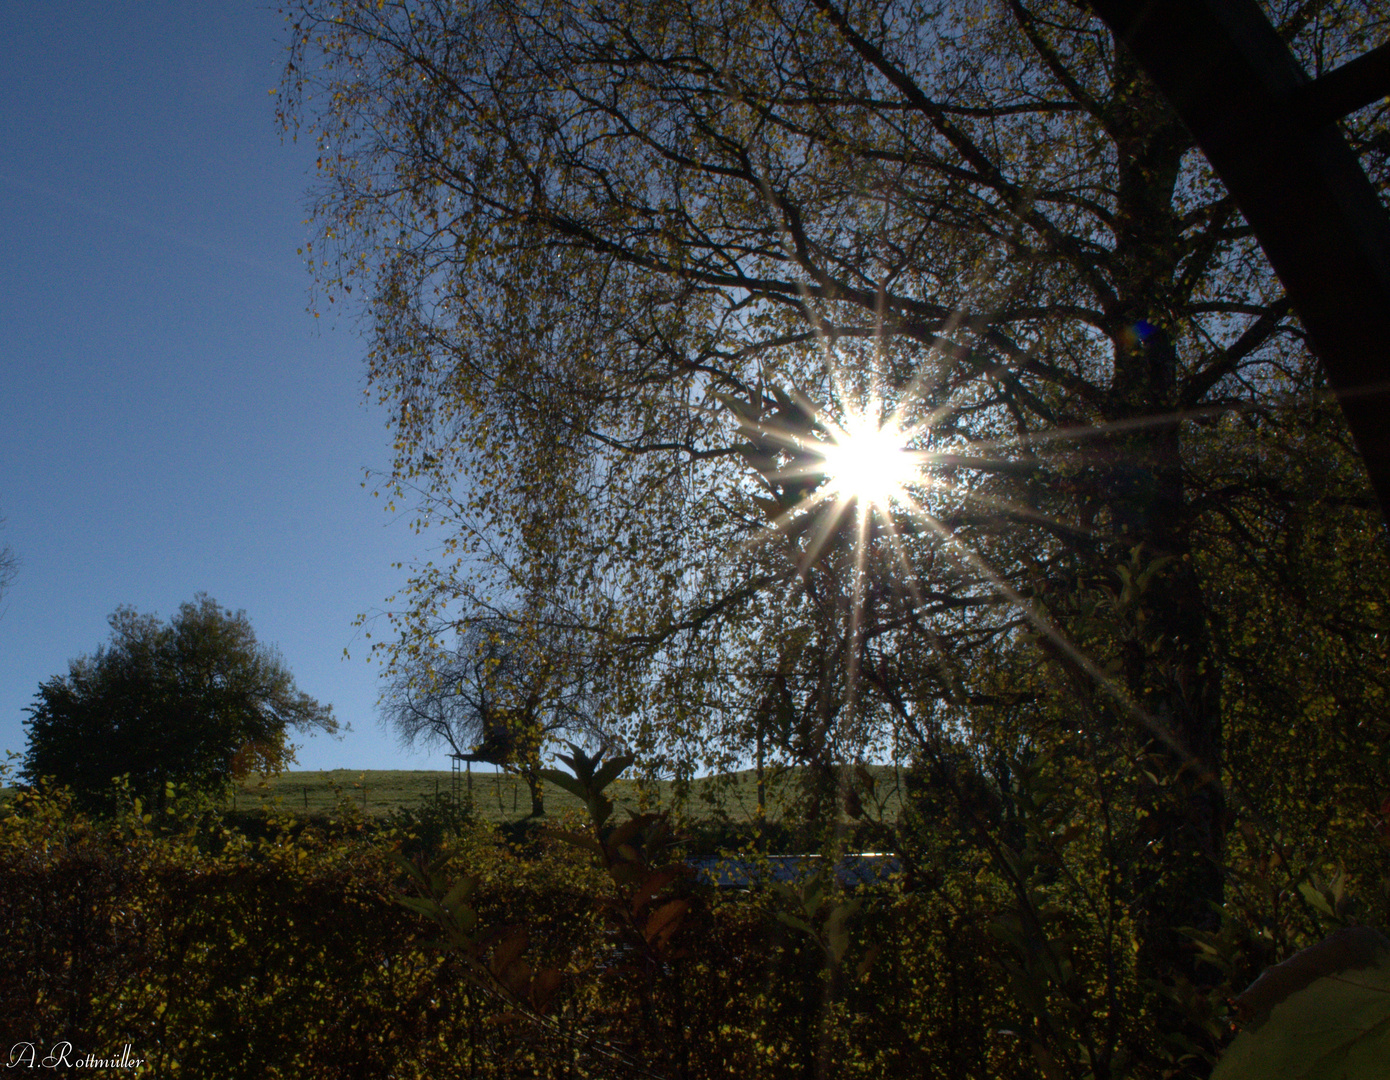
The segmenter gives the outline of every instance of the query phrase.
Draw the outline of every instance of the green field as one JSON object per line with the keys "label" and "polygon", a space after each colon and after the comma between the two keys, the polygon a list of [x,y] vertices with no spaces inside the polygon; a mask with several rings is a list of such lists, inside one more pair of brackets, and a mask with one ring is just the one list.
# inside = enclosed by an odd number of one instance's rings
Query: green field
{"label": "green field", "polygon": [[[295,813],[327,813],[345,803],[374,816],[402,808],[412,808],[433,797],[455,794],[462,799],[469,793],[466,777],[457,781],[458,791],[454,791],[455,780],[449,771],[419,770],[377,770],[359,771],[340,769],[328,771],[289,771],[273,777],[250,777],[235,790],[228,807],[237,810],[278,808]],[[512,822],[526,817],[530,810],[530,798],[525,782],[516,776],[479,772],[472,775],[471,785],[474,807],[483,818],[495,822]],[[547,782],[545,786],[545,801],[548,814],[581,807],[577,799]]]}
{"label": "green field", "polygon": [[[454,794],[455,779],[449,771],[423,770],[338,770],[324,771],[291,771],[270,778],[252,777],[237,788],[227,806],[232,809],[278,809],[298,813],[326,813],[346,802],[372,816],[419,805],[429,797]],[[692,817],[741,823],[756,819],[756,780],[751,770],[725,776],[696,779],[683,794],[671,782],[659,781],[641,791],[635,781],[619,780],[608,791],[622,810],[677,806]],[[509,824],[528,817],[531,800],[524,780],[513,775],[478,771],[471,775],[471,797],[478,815],[495,824]],[[873,817],[895,821],[901,805],[901,771],[889,766],[872,766],[879,806],[865,805]],[[767,785],[767,816],[774,820],[780,819],[782,806],[790,797],[794,774],[771,775]],[[582,808],[576,797],[546,782],[544,799],[548,816]],[[468,795],[467,776],[457,779],[458,798]]]}

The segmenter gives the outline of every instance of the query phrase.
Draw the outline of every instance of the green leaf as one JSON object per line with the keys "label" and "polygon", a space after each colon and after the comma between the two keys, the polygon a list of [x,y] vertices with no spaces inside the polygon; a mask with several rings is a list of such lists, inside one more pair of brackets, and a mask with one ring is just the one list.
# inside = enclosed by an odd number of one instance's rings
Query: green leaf
{"label": "green leaf", "polygon": [[778,500],[754,495],[750,498],[763,512],[768,521],[775,524],[785,515],[786,511]]}
{"label": "green leaf", "polygon": [[838,964],[843,958],[848,949],[850,938],[848,922],[862,907],[862,900],[857,898],[852,900],[836,905],[827,918],[825,926],[827,949],[834,963]]}
{"label": "green leaf", "polygon": [[394,899],[398,904],[433,920],[437,920],[441,914],[441,909],[436,901],[409,897],[399,896]]}
{"label": "green leaf", "polygon": [[599,794],[588,801],[588,807],[592,821],[596,829],[601,829],[610,817],[613,809],[613,802],[603,795]]}
{"label": "green leaf", "polygon": [[476,878],[465,876],[456,881],[443,898],[442,904],[447,909],[452,909],[472,895],[476,888],[478,883]]}
{"label": "green leaf", "polygon": [[1321,914],[1330,918],[1335,918],[1335,912],[1322,893],[1313,883],[1305,882],[1298,886],[1298,890],[1308,904]]}
{"label": "green leaf", "polygon": [[776,458],[773,454],[759,447],[750,444],[739,448],[739,453],[748,465],[766,477],[773,473],[777,468]]}
{"label": "green leaf", "polygon": [[815,930],[810,924],[799,918],[790,915],[784,912],[776,912],[775,916],[777,920],[790,927],[804,932],[814,938],[818,937]]}
{"label": "green leaf", "polygon": [[[1273,1004],[1234,1040],[1212,1074],[1212,1080],[1390,1080],[1390,950],[1383,936],[1362,926],[1332,935],[1328,940],[1301,953],[1266,974],[1237,1002],[1251,1008]],[[1303,979],[1330,968],[1338,968],[1299,987]],[[1367,964],[1366,948],[1371,947],[1375,957]]]}
{"label": "green leaf", "polygon": [[713,396],[741,421],[756,421],[760,413],[760,409],[731,395],[716,392]]}
{"label": "green leaf", "polygon": [[587,801],[588,795],[582,783],[574,777],[559,770],[547,768],[539,769],[539,775],[544,779],[552,783],[583,801]]}
{"label": "green leaf", "polygon": [[1153,560],[1139,575],[1137,579],[1137,583],[1140,593],[1145,592],[1154,577],[1175,561],[1175,556],[1169,555],[1164,555]]}
{"label": "green leaf", "polygon": [[572,743],[568,743],[571,750],[571,755],[557,755],[558,759],[568,765],[574,774],[575,778],[581,785],[588,782],[592,779],[594,768],[601,753],[597,757],[591,758],[585,754],[582,748]]}
{"label": "green leaf", "polygon": [[415,881],[422,886],[427,884],[427,880],[421,869],[416,862],[397,852],[391,852],[391,861],[395,863],[397,867],[403,870]]}
{"label": "green leaf", "polygon": [[610,784],[626,769],[634,762],[635,757],[629,754],[615,757],[601,766],[593,776],[592,787],[594,791],[602,791]]}
{"label": "green leaf", "polygon": [[603,850],[599,843],[591,836],[564,830],[552,829],[544,829],[543,835],[560,840],[572,846],[589,852],[601,858],[603,854]]}

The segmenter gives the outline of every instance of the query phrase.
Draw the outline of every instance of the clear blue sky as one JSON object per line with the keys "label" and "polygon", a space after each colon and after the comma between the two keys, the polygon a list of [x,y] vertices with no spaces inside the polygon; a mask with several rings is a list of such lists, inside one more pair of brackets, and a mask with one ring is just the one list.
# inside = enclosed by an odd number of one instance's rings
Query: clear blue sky
{"label": "clear blue sky", "polygon": [[365,468],[385,466],[391,444],[383,412],[362,399],[364,344],[347,318],[334,325],[308,315],[310,278],[299,256],[314,154],[279,137],[270,90],[279,82],[283,34],[279,15],[255,3],[108,2],[97,4],[4,4],[6,47],[0,76],[0,466],[0,537],[21,559],[18,578],[0,606],[0,750],[24,750],[23,712],[40,683],[107,639],[107,616],[122,603],[167,617],[200,590],[247,614],[262,641],[278,646],[302,689],[333,708],[354,730],[340,740],[301,740],[300,768],[445,768],[443,754],[405,756],[375,722],[378,672],[353,621],[357,613],[379,610],[404,577],[390,565],[424,553],[423,542],[361,487]]}

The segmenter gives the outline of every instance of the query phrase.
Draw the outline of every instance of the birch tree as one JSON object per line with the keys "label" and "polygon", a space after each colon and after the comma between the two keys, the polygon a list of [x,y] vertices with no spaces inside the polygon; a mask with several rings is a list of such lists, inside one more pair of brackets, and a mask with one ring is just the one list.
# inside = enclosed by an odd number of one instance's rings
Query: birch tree
{"label": "birch tree", "polygon": [[[381,489],[443,535],[445,558],[413,570],[386,654],[394,658],[475,606],[513,602],[584,634],[609,664],[606,707],[647,762],[676,771],[743,761],[755,745],[826,766],[874,755],[897,739],[923,755],[950,741],[1028,751],[1097,744],[1123,773],[1124,842],[1115,847],[1146,970],[1170,980],[1209,981],[1179,928],[1215,929],[1230,805],[1223,776],[1223,575],[1263,556],[1271,539],[1248,520],[1293,501],[1295,449],[1270,438],[1231,468],[1242,433],[1304,418],[1338,446],[1345,441],[1276,279],[1177,117],[1086,7],[1068,2],[932,3],[582,4],[561,0],[375,3],[327,0],[294,7],[284,115],[320,145],[314,262],[322,306],[359,302],[369,322],[371,387],[392,407],[396,457]],[[1375,3],[1275,4],[1272,17],[1311,71],[1378,45],[1387,21]],[[850,481],[838,462],[865,432],[910,466],[901,476]],[[1346,121],[1371,175],[1384,182],[1388,140],[1383,105]],[[1354,466],[1338,497],[1353,516],[1371,506]]]}

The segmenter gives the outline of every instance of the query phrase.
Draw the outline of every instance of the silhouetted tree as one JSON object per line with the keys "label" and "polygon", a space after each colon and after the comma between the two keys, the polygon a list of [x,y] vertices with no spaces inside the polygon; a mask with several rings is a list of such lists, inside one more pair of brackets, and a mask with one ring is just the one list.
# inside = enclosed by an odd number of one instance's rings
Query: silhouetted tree
{"label": "silhouetted tree", "polygon": [[338,731],[331,709],[297,690],[290,673],[275,650],[259,645],[245,613],[221,609],[212,597],[202,594],[182,606],[169,624],[124,606],[110,616],[111,642],[71,662],[68,674],[42,682],[26,723],[29,739],[22,773],[33,784],[46,777],[71,787],[83,805],[96,810],[110,806],[113,778],[128,775],[133,792],[162,806],[168,782],[211,794],[222,790],[237,776],[253,771],[279,771],[294,759],[287,729]]}
{"label": "silhouetted tree", "polygon": [[459,635],[454,649],[421,653],[411,665],[395,670],[382,701],[382,724],[395,731],[403,746],[442,745],[461,758],[484,762],[521,775],[529,786],[532,816],[544,814],[543,790],[539,773],[546,747],[561,734],[590,733],[595,727],[585,679],[559,650],[544,651],[514,626],[498,618],[471,623]]}
{"label": "silhouetted tree", "polygon": [[[18,565],[17,557],[11,545],[5,544],[0,550],[0,600],[7,593],[17,575]],[[0,517],[0,526],[5,520]]]}

